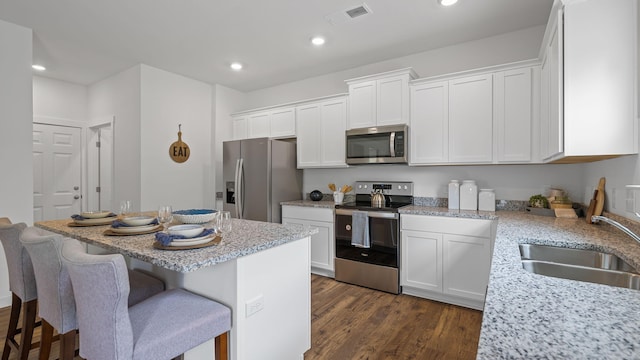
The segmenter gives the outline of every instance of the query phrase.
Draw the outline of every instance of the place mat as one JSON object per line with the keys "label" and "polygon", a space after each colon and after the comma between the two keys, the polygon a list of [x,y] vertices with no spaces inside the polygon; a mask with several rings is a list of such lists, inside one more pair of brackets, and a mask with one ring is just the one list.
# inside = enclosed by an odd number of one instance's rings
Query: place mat
{"label": "place mat", "polygon": [[73,221],[67,224],[67,226],[72,227],[79,227],[96,226],[100,226],[109,225],[117,218],[115,215],[114,217],[110,217],[97,219],[89,219],[85,220]]}
{"label": "place mat", "polygon": [[221,241],[221,236],[218,235],[210,241],[206,243],[202,244],[186,246],[164,246],[160,243],[158,241],[154,241],[153,246],[155,249],[168,250],[180,250],[195,249],[209,247],[214,245],[218,245]]}
{"label": "place mat", "polygon": [[151,229],[144,231],[135,232],[127,233],[122,233],[113,231],[111,228],[107,229],[103,232],[103,235],[112,236],[125,236],[138,235],[149,234],[157,232],[163,229],[163,225],[159,225]]}

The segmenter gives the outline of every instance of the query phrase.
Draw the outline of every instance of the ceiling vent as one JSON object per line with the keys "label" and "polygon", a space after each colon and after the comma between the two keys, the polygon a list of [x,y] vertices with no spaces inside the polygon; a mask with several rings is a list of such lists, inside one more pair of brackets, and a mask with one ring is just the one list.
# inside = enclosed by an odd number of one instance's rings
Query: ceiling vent
{"label": "ceiling vent", "polygon": [[325,19],[330,23],[334,25],[340,24],[368,14],[373,13],[367,4],[363,3],[363,4],[343,10],[325,16]]}

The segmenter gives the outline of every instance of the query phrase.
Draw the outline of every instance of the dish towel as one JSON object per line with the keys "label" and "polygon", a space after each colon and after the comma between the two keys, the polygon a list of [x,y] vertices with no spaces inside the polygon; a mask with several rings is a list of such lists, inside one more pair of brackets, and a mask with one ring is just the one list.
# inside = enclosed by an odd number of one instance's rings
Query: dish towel
{"label": "dish towel", "polygon": [[[155,235],[156,240],[164,246],[168,246],[174,239],[184,239],[187,237],[180,235],[171,235],[167,233],[161,232],[157,232]],[[216,230],[215,228],[209,228],[211,229],[206,229],[201,233],[196,238],[200,238],[214,234],[215,234]]]}
{"label": "dish towel", "polygon": [[354,210],[352,214],[352,236],[351,245],[362,248],[370,248],[369,224],[368,215],[367,211],[360,211]]}

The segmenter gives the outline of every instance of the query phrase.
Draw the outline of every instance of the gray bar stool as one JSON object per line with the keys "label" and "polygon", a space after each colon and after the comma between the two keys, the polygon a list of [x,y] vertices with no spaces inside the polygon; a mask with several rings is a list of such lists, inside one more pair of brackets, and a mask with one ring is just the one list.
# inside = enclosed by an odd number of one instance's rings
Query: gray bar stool
{"label": "gray bar stool", "polygon": [[216,302],[182,289],[176,289],[165,291],[129,308],[126,303],[129,292],[128,276],[123,256],[119,254],[105,255],[92,255],[78,251],[69,241],[65,241],[62,250],[62,258],[68,268],[74,290],[80,334],[80,356],[91,360],[124,359],[145,360],[152,359],[156,360],[171,359],[215,337],[215,356],[218,360],[227,359],[227,334],[231,327],[231,313],[229,308]]}
{"label": "gray bar stool", "polygon": [[[23,231],[20,240],[32,259],[39,299],[39,314],[42,319],[42,338],[40,350],[40,359],[48,359],[52,341],[54,328],[60,335],[60,360],[70,360],[74,358],[75,352],[75,340],[77,325],[74,293],[68,272],[61,259],[60,250],[65,239],[62,235],[55,234],[33,227],[29,227]],[[164,283],[160,280],[136,271],[130,271],[130,278],[135,284],[131,284],[132,292],[127,298],[127,306],[131,306],[164,290]],[[77,240],[69,239],[78,251],[84,252],[84,247]]]}
{"label": "gray bar stool", "polygon": [[[18,359],[26,360],[31,349],[39,347],[39,343],[31,344],[34,328],[41,324],[35,320],[38,305],[36,285],[31,259],[18,239],[26,227],[25,223],[12,224],[8,218],[0,218],[0,240],[4,249],[8,270],[10,290],[12,294],[12,301],[10,317],[2,355],[2,360],[8,359],[13,348],[18,354]],[[22,307],[22,326],[18,329],[18,323]],[[14,338],[21,333],[19,345]]]}

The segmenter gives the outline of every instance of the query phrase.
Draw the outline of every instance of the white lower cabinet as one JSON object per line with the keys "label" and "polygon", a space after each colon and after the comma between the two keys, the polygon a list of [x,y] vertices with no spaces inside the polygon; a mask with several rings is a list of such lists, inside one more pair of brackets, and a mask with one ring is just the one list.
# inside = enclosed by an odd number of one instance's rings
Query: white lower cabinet
{"label": "white lower cabinet", "polygon": [[282,224],[294,224],[319,228],[319,233],[312,235],[310,248],[311,254],[311,272],[323,276],[334,277],[335,238],[334,231],[334,209],[283,205],[282,208]]}
{"label": "white lower cabinet", "polygon": [[403,293],[476,309],[483,309],[490,269],[491,259],[497,221],[491,220],[454,218],[401,214],[401,250],[400,279]]}

